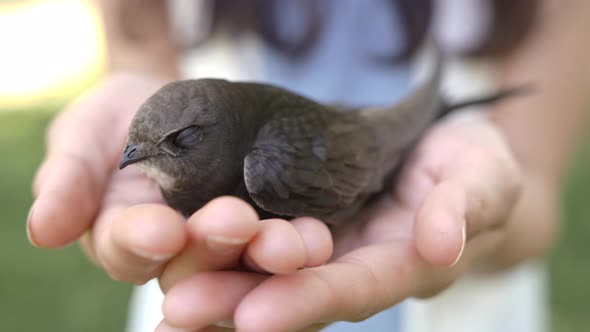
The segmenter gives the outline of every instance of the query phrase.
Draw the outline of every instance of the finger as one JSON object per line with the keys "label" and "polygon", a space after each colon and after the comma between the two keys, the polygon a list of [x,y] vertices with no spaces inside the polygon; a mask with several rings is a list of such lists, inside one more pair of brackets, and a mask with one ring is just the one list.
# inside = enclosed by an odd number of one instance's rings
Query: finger
{"label": "finger", "polygon": [[195,330],[175,328],[169,325],[168,325],[164,320],[159,323],[154,332],[191,332],[195,331]]}
{"label": "finger", "polygon": [[92,234],[91,230],[89,230],[83,235],[82,236],[79,241],[80,246],[83,252],[91,262],[95,265],[99,267],[101,266],[100,261],[96,253]]}
{"label": "finger", "polygon": [[[296,331],[315,324],[339,321],[361,321],[410,297],[420,297],[431,296],[448,287],[462,271],[460,266],[451,268],[434,266],[423,261],[415,249],[412,238],[407,240],[392,241],[356,249],[328,264],[318,267],[300,270],[288,275],[275,275],[264,281],[245,296],[236,309],[234,316],[234,323],[239,331]],[[499,232],[491,232],[483,235],[479,241],[468,244],[476,247],[468,253],[470,260],[498,244]]]}
{"label": "finger", "polygon": [[417,213],[415,234],[417,248],[424,259],[433,264],[446,265],[454,265],[461,256],[466,240],[475,236],[484,231],[502,227],[518,198],[520,186],[518,170],[510,160],[503,158],[493,158],[490,153],[477,153],[446,167],[441,172],[441,181],[427,197]]}
{"label": "finger", "polygon": [[295,227],[286,220],[278,219],[269,219],[264,221],[260,230],[257,235],[249,244],[246,251],[245,264],[257,271],[264,271],[275,274],[290,273],[298,269],[303,267],[307,260],[307,250],[304,241]]}
{"label": "finger", "polygon": [[187,238],[187,234],[184,223],[184,218],[167,206],[156,204],[144,204],[121,209],[111,208],[112,214],[105,214],[106,218],[113,219],[100,224],[106,226],[104,230],[98,227],[94,230],[97,235],[97,256],[111,277],[117,280],[130,281],[142,284],[157,276],[167,261],[178,253],[184,248]]}
{"label": "finger", "polygon": [[242,298],[268,276],[246,272],[220,271],[218,272],[204,272],[184,279],[177,284],[167,292],[162,308],[166,324],[175,328],[197,330],[221,321],[225,321],[231,318],[235,309]]}
{"label": "finger", "polygon": [[332,235],[326,224],[316,219],[308,217],[300,217],[290,221],[297,231],[303,241],[306,251],[306,260],[304,264],[305,267],[312,267],[319,266],[327,262],[332,257],[333,251],[333,244]]}
{"label": "finger", "polygon": [[333,246],[332,235],[326,224],[316,219],[308,217],[293,218],[290,222],[278,219],[265,220],[262,224],[262,228],[256,238],[249,244],[243,259],[246,266],[253,271],[271,273],[290,273],[302,267],[312,267],[321,265],[330,259],[333,253]]}
{"label": "finger", "polygon": [[394,187],[394,194],[398,203],[412,210],[417,210],[423,202],[425,198],[435,185],[435,179],[416,161],[418,159],[418,153],[414,152],[407,161],[402,169],[396,185]]}
{"label": "finger", "polygon": [[227,328],[216,326],[211,326],[200,329],[189,329],[175,328],[169,325],[168,324],[167,322],[163,320],[157,327],[155,331],[156,332],[232,332],[236,330],[232,328]]}
{"label": "finger", "polygon": [[[112,130],[112,120],[108,120],[107,111],[103,120],[96,118],[98,111],[90,110],[83,113],[78,110],[64,113],[55,123],[48,138],[48,157],[35,181],[35,191],[37,195],[28,224],[28,230],[33,244],[44,247],[58,247],[74,241],[86,230],[98,211],[109,174],[113,171],[114,156],[120,145],[107,136]],[[92,106],[83,104],[79,107]]]}
{"label": "finger", "polygon": [[522,184],[522,176],[515,162],[511,159],[495,157],[489,155],[478,158],[474,157],[477,161],[463,164],[462,167],[456,167],[454,172],[450,172],[441,178],[444,182],[445,178],[464,188],[465,196],[465,216],[468,224],[467,229],[468,238],[479,233],[483,230],[502,226],[519,197]]}
{"label": "finger", "polygon": [[[172,288],[167,294],[167,299],[173,303],[177,303],[177,307],[170,309],[171,315],[179,314],[190,319],[201,319],[198,321],[186,322],[184,324],[176,318],[167,316],[167,320],[172,326],[177,327],[191,328],[192,329],[201,327],[216,321],[230,317],[237,303],[241,298],[249,289],[245,289],[235,296],[234,301],[231,306],[225,305],[225,311],[218,311],[223,307],[215,308],[220,303],[216,301],[215,306],[212,306],[208,293],[193,289],[187,289],[177,285]],[[276,235],[296,238],[297,234],[295,234],[298,228],[303,234],[310,233],[305,237],[312,242],[318,242],[310,244],[310,248],[316,248],[318,252],[318,261],[325,261],[329,256],[329,252],[331,248],[331,239],[329,231],[325,225],[317,220],[309,218],[301,218],[294,220],[294,224],[281,220],[268,220],[263,223],[263,227],[258,234],[256,239],[260,239],[260,234],[265,234],[270,235],[274,239],[272,235]],[[227,294],[234,291],[227,290],[227,286],[220,286],[218,290],[214,286],[207,283],[207,277],[202,279],[196,279],[190,278],[196,286],[206,288],[214,294],[218,291]],[[201,310],[201,306],[188,301],[194,300],[195,293],[202,297],[203,305],[207,305],[210,310],[216,310],[221,313],[216,316]],[[281,255],[276,258],[280,261],[285,259],[284,255]],[[236,284],[235,282],[227,281],[223,284]],[[273,250],[271,244],[266,249]],[[268,229],[264,230],[264,225],[268,225]],[[179,283],[185,285],[185,279]],[[318,232],[318,236],[314,235],[313,232]],[[214,278],[217,283],[220,279]],[[197,276],[207,275],[202,273]],[[212,295],[215,299],[219,296]],[[326,242],[330,245],[326,248]],[[226,205],[225,210],[229,210]],[[262,239],[263,242],[267,241]]]}
{"label": "finger", "polygon": [[[112,175],[108,190],[104,196],[101,211],[95,219],[94,227],[89,228],[80,239],[79,242],[84,252],[93,262],[109,271],[108,266],[108,258],[104,259],[104,253],[100,251],[110,248],[112,244],[112,226],[115,220],[119,219],[126,220],[120,216],[125,212],[127,208],[137,205],[152,203],[160,203],[155,207],[159,208],[163,200],[155,184],[148,179],[137,169],[130,168]],[[130,278],[123,278],[124,274],[119,273],[117,279],[133,280]],[[137,231],[142,232],[141,225],[138,225]],[[172,211],[173,218],[179,216]],[[98,249],[96,243],[103,244]],[[148,208],[145,213],[150,213]],[[113,277],[117,273],[113,271]],[[140,282],[137,278],[136,282]],[[101,261],[101,254],[103,257]]]}
{"label": "finger", "polygon": [[458,261],[462,254],[466,243],[466,225],[464,216],[465,208],[465,193],[463,188],[451,182],[445,182],[435,187],[427,197],[416,215],[415,228],[416,247],[421,256],[428,262],[436,265],[453,266]]}
{"label": "finger", "polygon": [[75,155],[65,152],[58,155],[53,155],[51,159],[46,162],[43,168],[45,177],[44,185],[40,188],[36,199],[29,213],[27,224],[27,231],[31,243],[40,247],[59,247],[67,244],[78,238],[87,228],[98,210],[104,186],[98,183],[104,179],[98,180],[89,168],[90,161],[84,161]]}
{"label": "finger", "polygon": [[[317,323],[345,320],[360,321],[416,293],[424,282],[420,277],[426,268],[412,248],[411,243],[405,243],[401,241],[360,248],[342,257],[333,262],[319,267],[300,270],[291,274],[273,276],[248,293],[236,309],[234,321],[239,331],[284,331],[298,330]],[[440,279],[446,278],[441,272]]]}
{"label": "finger", "polygon": [[74,241],[85,232],[96,215],[100,206],[102,195],[108,182],[108,178],[116,166],[116,161],[124,143],[128,125],[135,110],[151,90],[159,85],[149,80],[138,80],[133,84],[140,93],[130,93],[124,98],[113,99],[110,95],[130,80],[121,77],[104,84],[97,92],[73,105],[56,119],[48,132],[47,157],[34,181],[34,192],[36,197],[27,224],[27,231],[32,244],[43,247],[59,247]]}
{"label": "finger", "polygon": [[160,284],[164,292],[180,280],[197,272],[218,270],[237,267],[248,242],[257,234],[261,226],[257,213],[249,204],[240,199],[228,196],[214,199],[188,219],[187,226],[190,240],[190,244],[179,256],[174,258],[167,266],[160,279]]}
{"label": "finger", "polygon": [[[461,188],[465,194],[465,203],[467,227],[467,237],[477,234],[482,230],[501,226],[520,193],[522,178],[521,171],[502,135],[492,123],[477,119],[467,119],[476,121],[467,126],[458,121],[439,127],[433,138],[438,143],[424,144],[424,155],[438,156],[438,158],[432,158],[424,166],[424,172],[431,175],[436,184],[451,182],[455,186]],[[459,136],[451,134],[458,131]],[[437,154],[437,150],[446,152]]]}

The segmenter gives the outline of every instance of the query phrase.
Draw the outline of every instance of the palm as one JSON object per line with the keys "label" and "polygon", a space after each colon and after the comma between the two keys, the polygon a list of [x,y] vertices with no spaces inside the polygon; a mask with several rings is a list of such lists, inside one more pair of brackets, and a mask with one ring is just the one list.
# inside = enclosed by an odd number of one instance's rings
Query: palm
{"label": "palm", "polygon": [[[399,242],[400,246],[406,246],[410,253],[415,247],[415,227],[416,214],[423,200],[435,186],[439,184],[441,165],[450,164],[446,167],[451,167],[458,161],[449,157],[456,155],[456,149],[462,150],[465,159],[494,157],[483,155],[476,156],[469,152],[476,147],[465,140],[464,133],[451,131],[440,131],[436,135],[429,135],[421,142],[417,150],[410,156],[411,158],[401,174],[394,192],[386,192],[377,200],[363,211],[347,226],[336,230],[334,235],[335,245],[335,257],[339,257],[364,246],[392,241]],[[436,153],[424,153],[427,151]],[[484,163],[485,159],[479,162]]]}
{"label": "palm", "polygon": [[335,230],[333,234],[334,238],[334,259],[350,253],[356,249],[374,244],[395,241],[407,246],[413,246],[413,226],[415,211],[405,206],[391,194],[387,193],[380,198],[359,214],[350,224]]}

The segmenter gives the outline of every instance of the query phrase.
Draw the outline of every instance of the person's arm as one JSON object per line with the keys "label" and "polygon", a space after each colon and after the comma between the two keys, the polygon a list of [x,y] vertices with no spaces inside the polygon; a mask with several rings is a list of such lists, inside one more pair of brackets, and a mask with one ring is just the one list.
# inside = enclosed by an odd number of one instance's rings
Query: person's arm
{"label": "person's arm", "polygon": [[139,1],[96,0],[95,3],[101,14],[107,45],[109,71],[130,71],[149,74],[153,76],[169,79],[177,79],[179,75],[176,60],[176,52],[173,40],[170,35],[170,26],[165,0]]}
{"label": "person's arm", "polygon": [[499,104],[494,114],[494,120],[501,129],[523,171],[525,182],[521,198],[512,215],[513,221],[507,223],[509,229],[504,243],[493,258],[499,266],[508,266],[527,258],[539,257],[551,246],[557,232],[559,217],[559,197],[563,178],[576,147],[580,142],[588,121],[588,109],[590,105],[590,43],[586,42],[586,35],[590,28],[590,1],[544,1],[538,25],[520,48],[501,61],[503,85],[508,86],[530,82],[534,82],[534,90],[532,94],[509,103]]}

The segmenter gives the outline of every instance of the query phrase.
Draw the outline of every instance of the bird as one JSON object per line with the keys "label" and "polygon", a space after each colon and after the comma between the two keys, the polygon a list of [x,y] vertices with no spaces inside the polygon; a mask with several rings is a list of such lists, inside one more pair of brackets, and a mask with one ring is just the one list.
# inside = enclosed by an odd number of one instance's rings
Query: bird
{"label": "bird", "polygon": [[453,105],[446,102],[440,92],[444,60],[439,56],[430,77],[399,103],[390,107],[353,108],[323,104],[278,86],[255,82],[235,82],[219,79],[180,80],[166,84],[140,106],[130,125],[127,143],[119,166],[120,170],[134,163],[157,183],[167,204],[187,217],[216,197],[228,195],[236,196],[252,204],[262,218],[292,218],[306,216],[317,218],[331,226],[342,224],[366,205],[371,198],[382,192],[393,175],[403,164],[404,156],[431,125],[454,110],[472,105],[492,103],[520,93],[525,89],[516,88]]}

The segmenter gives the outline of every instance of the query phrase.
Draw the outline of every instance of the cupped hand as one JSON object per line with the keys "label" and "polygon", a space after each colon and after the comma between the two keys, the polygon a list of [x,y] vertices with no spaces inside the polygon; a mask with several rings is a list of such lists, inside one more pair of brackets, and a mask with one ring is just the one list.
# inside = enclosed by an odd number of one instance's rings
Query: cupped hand
{"label": "cupped hand", "polygon": [[[245,260],[245,266],[275,273],[288,273],[304,266],[316,266],[326,261],[332,254],[331,238],[327,227],[320,223],[310,223],[303,220],[291,223],[281,220],[270,220],[261,224],[253,208],[241,200],[230,197],[222,197],[211,202],[187,220],[165,205],[157,185],[132,166],[120,172],[117,168],[126,141],[129,125],[139,106],[165,82],[129,73],[119,73],[111,76],[60,114],[50,127],[47,139],[47,155],[35,178],[33,189],[36,198],[28,216],[27,231],[31,242],[36,246],[50,248],[60,247],[79,240],[88,256],[114,279],[141,284],[159,275],[171,259],[169,273],[162,277],[162,285],[166,288],[166,280],[174,281],[190,273],[228,268]],[[319,247],[307,247],[318,243]]]}
{"label": "cupped hand", "polygon": [[[172,326],[195,331],[226,319],[231,319],[243,331],[295,330],[339,320],[360,320],[412,296],[427,296],[442,290],[470,266],[486,258],[502,240],[505,223],[520,190],[520,173],[501,135],[490,122],[481,118],[463,122],[452,121],[439,124],[425,137],[413,153],[392,195],[386,195],[365,211],[346,227],[338,229],[334,235],[334,248],[327,228],[319,220],[300,218],[288,223],[283,220],[260,221],[251,207],[237,199],[225,197],[213,201],[186,221],[163,203],[157,186],[131,167],[119,173],[117,167],[131,119],[140,104],[164,82],[129,74],[118,74],[110,78],[59,116],[49,131],[47,157],[39,171],[34,184],[35,201],[30,214],[27,229],[32,242],[40,247],[59,247],[80,239],[86,252],[114,278],[142,283],[158,275],[167,294],[163,309],[167,320],[159,327],[163,331]],[[333,250],[335,254],[329,264],[324,264]]]}
{"label": "cupped hand", "polygon": [[128,127],[133,116],[143,101],[165,83],[148,77],[127,73],[118,73],[108,77],[99,85],[59,114],[48,130],[47,139],[47,155],[36,176],[33,186],[35,200],[29,214],[27,229],[30,240],[36,246],[49,248],[60,247],[81,239],[85,251],[96,263],[105,268],[113,278],[143,282],[156,275],[164,262],[182,249],[186,240],[183,218],[174,211],[162,204],[162,198],[156,185],[132,168],[119,172],[117,166],[127,137]]}
{"label": "cupped hand", "polygon": [[[318,330],[330,322],[363,320],[410,297],[431,296],[444,289],[470,268],[486,262],[502,242],[511,210],[518,200],[522,184],[520,171],[498,129],[484,117],[465,117],[437,124],[421,141],[411,155],[394,192],[387,194],[366,209],[352,222],[334,232],[334,256],[328,263],[319,265],[321,259],[303,269],[293,269],[293,264],[282,271],[293,273],[265,274],[256,272],[264,260],[256,246],[256,235],[243,249],[251,258],[250,272],[237,270],[213,271],[200,268],[185,268],[192,263],[171,264],[163,270],[162,281],[167,291],[163,308],[165,319],[158,327],[158,331],[225,331],[214,324],[231,319],[239,331],[277,331]],[[330,237],[300,236],[307,240],[304,248],[331,248]],[[277,254],[259,270],[271,271],[282,258]],[[303,218],[306,229],[320,230],[321,221]],[[289,246],[300,253],[301,243],[284,241],[281,252],[289,252]],[[203,236],[203,229],[192,231],[193,237]],[[238,259],[225,267],[239,267]]]}

